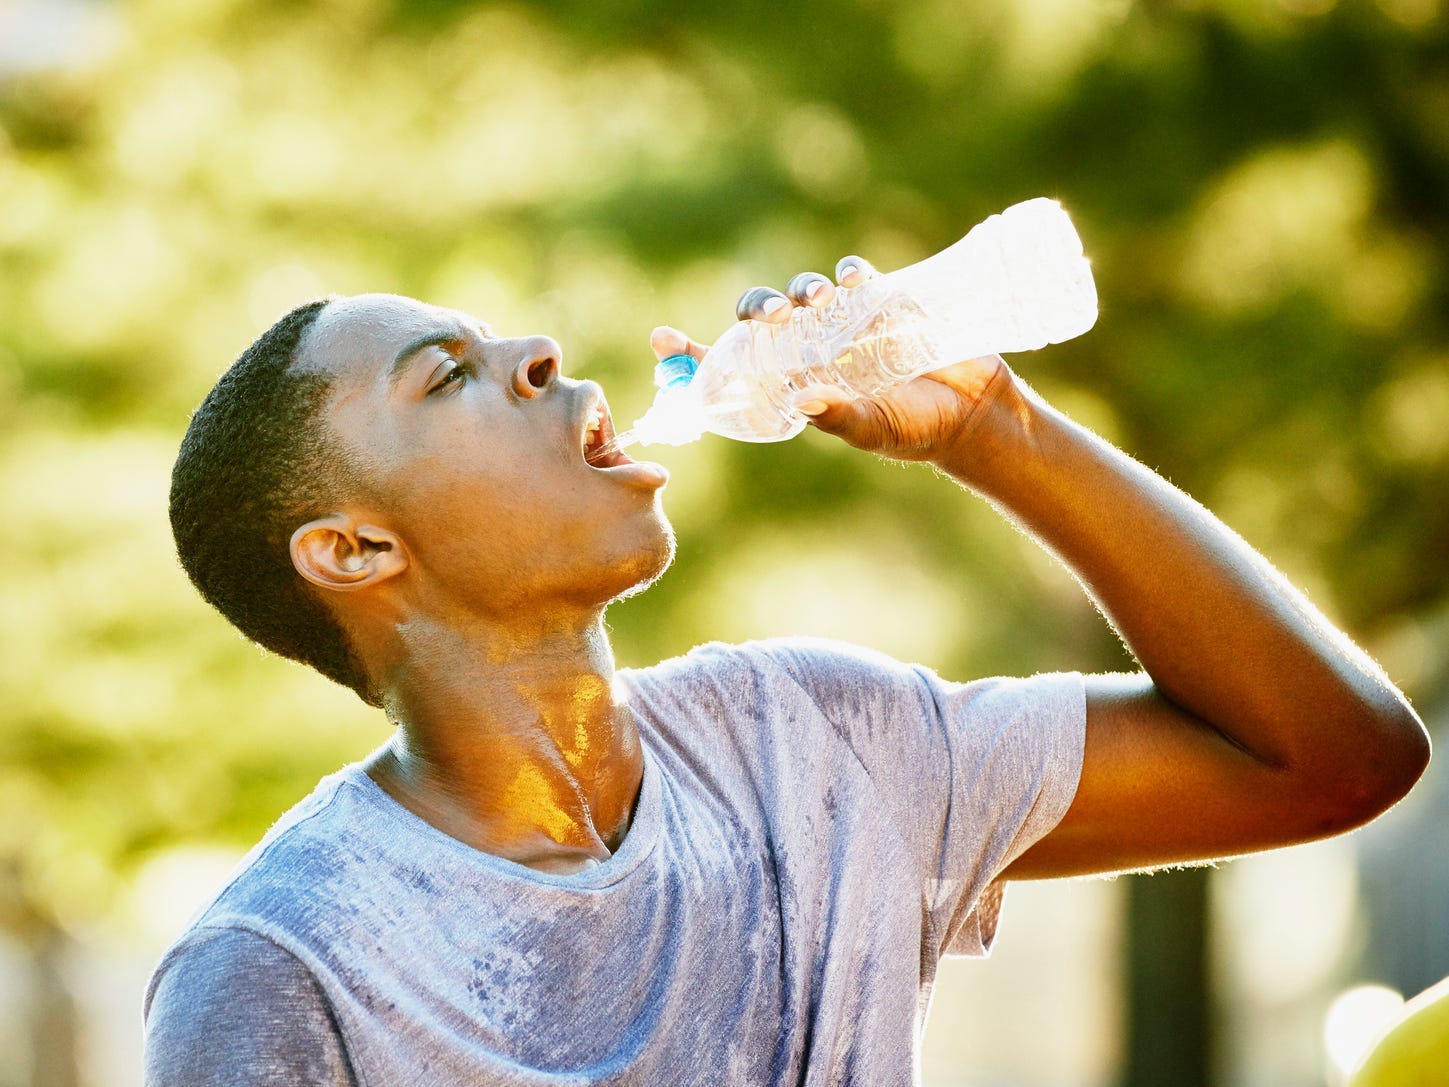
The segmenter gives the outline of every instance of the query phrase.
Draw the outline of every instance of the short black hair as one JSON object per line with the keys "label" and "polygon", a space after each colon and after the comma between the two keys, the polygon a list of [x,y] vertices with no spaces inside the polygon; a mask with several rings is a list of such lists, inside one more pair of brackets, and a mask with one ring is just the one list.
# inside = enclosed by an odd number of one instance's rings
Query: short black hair
{"label": "short black hair", "polygon": [[329,512],[348,476],[347,460],[320,414],[331,389],[330,375],[296,369],[298,344],[332,298],[319,298],[293,308],[256,339],[221,377],[192,416],[173,470],[170,494],[170,522],[181,564],[199,592],[247,637],[278,654],[309,665],[376,706],[381,704],[341,625],[291,563],[290,538],[297,527]]}

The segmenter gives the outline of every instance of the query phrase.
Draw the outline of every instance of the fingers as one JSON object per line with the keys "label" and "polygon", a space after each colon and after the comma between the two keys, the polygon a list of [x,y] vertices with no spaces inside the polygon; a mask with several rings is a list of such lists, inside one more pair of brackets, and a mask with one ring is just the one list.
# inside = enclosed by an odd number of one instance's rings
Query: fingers
{"label": "fingers", "polygon": [[867,260],[855,255],[851,255],[840,258],[835,267],[836,279],[840,286],[850,288],[856,287],[879,274],[876,270]]}
{"label": "fingers", "polygon": [[824,306],[835,298],[835,289],[827,277],[815,272],[804,272],[791,279],[784,294],[770,287],[758,286],[745,291],[737,303],[736,314],[738,320],[760,320],[779,324],[788,319],[790,306]]}
{"label": "fingers", "polygon": [[[752,287],[741,295],[736,308],[737,320],[756,320],[779,324],[788,319],[791,306],[823,307],[836,299],[836,286],[825,276],[816,272],[802,272],[793,277],[789,282],[784,293],[766,286]],[[859,256],[852,255],[841,258],[836,267],[836,279],[841,287],[856,287],[879,274],[872,265]]]}
{"label": "fingers", "polygon": [[757,286],[745,291],[737,302],[736,315],[738,320],[757,320],[777,322],[783,321],[788,315],[790,301],[777,290],[763,286]]}
{"label": "fingers", "polygon": [[840,437],[854,445],[861,445],[859,434],[869,425],[870,403],[860,398],[854,397],[842,390],[831,386],[809,386],[797,393],[792,399],[792,405],[809,419],[811,425],[822,432]]}
{"label": "fingers", "polygon": [[800,412],[810,418],[811,422],[824,427],[835,421],[842,411],[848,409],[853,398],[841,390],[831,386],[821,385],[810,385],[796,393],[791,399],[792,406]]}
{"label": "fingers", "polygon": [[828,278],[816,272],[802,272],[793,277],[787,285],[786,293],[791,302],[798,306],[824,306],[835,298],[835,288]]}
{"label": "fingers", "polygon": [[[794,306],[823,307],[836,300],[836,286],[824,275],[814,272],[802,272],[791,279],[784,293],[767,286],[753,287],[743,293],[737,303],[736,316],[739,321],[756,320],[778,325],[786,322]],[[702,360],[709,347],[690,338],[683,332],[670,326],[658,326],[651,332],[650,343],[656,357],[661,360],[675,354],[687,354]],[[869,262],[855,254],[840,259],[834,268],[839,286],[849,288],[859,286],[879,274]]]}
{"label": "fingers", "polygon": [[687,354],[701,360],[709,348],[690,338],[683,332],[670,326],[658,326],[651,332],[650,345],[657,358],[661,360],[675,354]]}

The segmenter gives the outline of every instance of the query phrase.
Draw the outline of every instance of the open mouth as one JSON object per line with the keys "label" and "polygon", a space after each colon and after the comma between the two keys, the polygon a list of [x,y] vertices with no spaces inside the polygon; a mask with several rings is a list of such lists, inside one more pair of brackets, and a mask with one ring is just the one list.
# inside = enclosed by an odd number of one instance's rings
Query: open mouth
{"label": "open mouth", "polygon": [[612,420],[605,403],[601,399],[595,406],[585,427],[582,439],[582,451],[585,462],[596,468],[609,468],[635,463],[614,446],[615,431]]}

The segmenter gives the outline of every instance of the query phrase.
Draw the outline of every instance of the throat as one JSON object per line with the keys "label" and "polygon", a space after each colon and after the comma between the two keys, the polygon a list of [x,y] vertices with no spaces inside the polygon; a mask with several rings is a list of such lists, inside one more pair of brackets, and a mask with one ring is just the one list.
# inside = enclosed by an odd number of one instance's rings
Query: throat
{"label": "throat", "polygon": [[389,747],[384,747],[364,766],[367,773],[394,801],[441,832],[474,849],[540,871],[561,874],[582,872],[605,862],[617,852],[630,828],[639,791],[637,786],[616,823],[608,828],[596,825],[588,808],[567,799],[576,790],[558,789],[562,782],[549,780],[542,774],[527,768],[500,792],[469,796],[435,781],[429,776],[406,772]]}
{"label": "throat", "polygon": [[402,806],[446,834],[474,848],[542,870],[556,864],[575,867],[605,861],[618,849],[629,829],[643,780],[643,754],[628,707],[611,705],[605,718],[553,721],[537,716],[529,726],[474,733],[447,728],[425,735],[406,725],[365,764],[368,775]]}
{"label": "throat", "polygon": [[455,624],[420,616],[400,629],[402,657],[388,674],[386,709],[398,732],[365,764],[368,774],[400,804],[445,833],[483,851],[525,864],[601,862],[613,854],[627,831],[643,777],[643,755],[632,712],[615,691],[613,661],[600,612],[584,617],[533,614],[529,628]]}

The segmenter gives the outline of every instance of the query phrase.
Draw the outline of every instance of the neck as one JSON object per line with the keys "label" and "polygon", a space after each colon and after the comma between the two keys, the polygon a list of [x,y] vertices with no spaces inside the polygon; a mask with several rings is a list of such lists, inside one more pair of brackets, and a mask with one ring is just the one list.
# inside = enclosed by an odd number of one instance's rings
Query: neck
{"label": "neck", "polygon": [[388,673],[386,707],[398,733],[365,766],[370,776],[400,803],[448,834],[481,850],[546,871],[575,871],[602,862],[617,849],[627,831],[642,778],[642,753],[631,713],[613,694],[613,659],[600,612],[571,621],[535,622],[528,628],[480,624],[464,630],[421,619],[397,627],[402,653]]}

